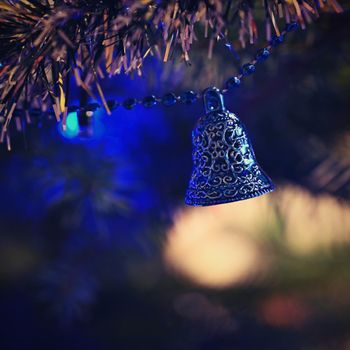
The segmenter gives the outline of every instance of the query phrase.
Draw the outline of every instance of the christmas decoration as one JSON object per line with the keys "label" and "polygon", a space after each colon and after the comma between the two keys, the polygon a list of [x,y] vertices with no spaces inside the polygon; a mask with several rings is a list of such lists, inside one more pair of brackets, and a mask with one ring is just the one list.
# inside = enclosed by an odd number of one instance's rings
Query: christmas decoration
{"label": "christmas decoration", "polygon": [[[27,125],[24,133],[16,131],[16,117],[26,117],[20,105],[10,124],[12,153],[0,144],[0,220],[1,224],[0,243],[0,306],[3,322],[0,345],[4,349],[36,349],[95,350],[151,348],[155,350],[214,349],[274,349],[293,350],[305,348],[315,350],[346,349],[348,345],[350,278],[349,206],[350,190],[349,60],[350,54],[349,27],[350,11],[340,15],[327,15],[306,30],[293,33],[271,54],[266,62],[257,64],[255,73],[224,96],[226,108],[235,113],[247,127],[259,162],[278,185],[278,192],[258,199],[205,207],[182,207],[182,198],[191,170],[191,140],[189,136],[197,117],[205,116],[200,100],[189,106],[178,101],[174,108],[156,107],[148,109],[139,103],[130,111],[121,106],[106,118],[102,109],[97,109],[91,120],[94,136],[86,140],[76,137],[70,140],[57,133],[59,126],[49,108],[46,114],[29,108],[32,124]],[[208,86],[227,87],[220,85],[228,77],[238,76],[236,65],[246,63],[254,47],[240,52],[241,62],[236,62],[219,42],[211,61],[206,58],[206,42],[201,42],[191,54],[192,67],[169,63],[170,82],[159,76],[161,63],[142,68],[146,77],[131,79],[120,77],[104,81],[103,88],[107,99],[141,98],[148,95],[160,96],[172,90],[176,96],[188,89],[199,91]],[[78,109],[67,114],[67,129],[79,131]],[[72,77],[68,107],[82,106]],[[209,73],[218,73],[214,81]]]}
{"label": "christmas decoration", "polygon": [[[27,110],[36,100],[44,111],[52,106],[57,119],[65,121],[68,111],[70,80],[74,76],[75,84],[95,100],[97,95],[109,115],[110,109],[103,92],[100,81],[105,76],[111,76],[123,72],[127,74],[134,72],[141,75],[144,59],[150,55],[155,55],[165,62],[179,55],[184,62],[190,63],[190,52],[193,44],[197,39],[197,24],[202,24],[204,31],[201,35],[208,39],[208,58],[212,56],[215,42],[221,40],[232,50],[237,41],[244,47],[248,42],[252,44],[257,43],[258,27],[254,17],[260,8],[252,1],[239,0],[185,1],[153,1],[149,0],[129,1],[125,0],[109,1],[51,0],[16,1],[10,0],[1,0],[0,5],[0,62],[2,66],[0,73],[0,112],[5,118],[1,139],[5,140],[9,124],[16,108]],[[320,10],[341,12],[341,8],[336,0],[319,1],[315,0],[303,1],[284,1],[266,0],[264,4],[265,16],[265,28],[267,40],[277,46],[283,39],[280,28],[281,22],[289,24],[296,22],[303,28],[313,18],[317,17]],[[151,106],[157,103],[152,95],[143,100],[144,106]],[[132,108],[136,102],[132,97],[122,103],[127,108]],[[194,97],[187,94],[183,97],[184,102],[192,101]],[[233,29],[239,40],[232,41],[231,36]],[[168,94],[165,103],[171,104],[173,100]],[[253,67],[246,66],[244,72],[248,74]],[[259,57],[266,57],[263,51]]]}
{"label": "christmas decoration", "polygon": [[[87,104],[89,97],[96,101],[98,96],[107,113],[121,105],[126,109],[132,109],[139,103],[148,109],[160,103],[170,106],[178,102],[191,104],[203,96],[207,116],[199,122],[193,136],[194,156],[194,168],[185,203],[192,205],[211,205],[241,200],[258,196],[273,190],[274,186],[258,165],[244,127],[235,115],[225,110],[222,94],[240,85],[242,79],[254,73],[258,63],[264,61],[269,57],[271,49],[282,44],[287,33],[310,22],[312,17],[317,17],[319,9],[341,12],[341,6],[334,0],[329,0],[325,3],[311,0],[307,2],[279,2],[268,0],[264,2],[266,35],[269,44],[258,51],[253,60],[242,65],[239,75],[227,79],[224,89],[209,88],[204,93],[188,90],[178,94],[170,92],[161,97],[150,94],[141,99],[128,97],[122,103],[106,100],[100,81],[107,75],[136,72],[141,75],[143,62],[148,55],[158,55],[165,63],[179,53],[183,61],[189,64],[192,44],[197,38],[195,30],[200,22],[204,29],[203,37],[208,38],[208,58],[212,58],[215,41],[223,41],[231,51],[235,51],[235,41],[230,38],[230,31],[239,20],[238,40],[243,48],[247,43],[256,44],[258,28],[253,16],[254,2],[222,0],[188,2],[184,1],[101,1],[97,4],[89,1],[22,0],[18,1],[5,0],[0,3],[0,42],[0,60],[2,67],[0,74],[0,109],[3,125],[0,137],[0,143],[6,140],[8,149],[12,149],[8,128],[14,115],[18,131],[22,129],[23,119],[17,115],[26,116],[26,122],[30,121],[29,110],[33,104],[41,105],[41,111],[52,111],[58,121],[62,121],[63,133],[67,128],[67,118],[72,108],[69,104],[69,91],[72,80],[83,92],[82,105],[76,109],[80,136],[89,137],[94,133],[91,124],[94,111],[99,105],[95,103],[92,109]],[[285,27],[281,31],[281,21]],[[75,129],[72,135],[78,135]]]}
{"label": "christmas decoration", "polygon": [[193,160],[194,164],[193,171],[186,197],[186,204],[197,206],[205,206],[242,200],[258,196],[273,191],[274,187],[271,181],[257,164],[250,140],[249,140],[244,126],[236,116],[225,108],[222,95],[218,89],[210,88],[205,91],[204,95],[205,117],[200,119],[193,133]]}

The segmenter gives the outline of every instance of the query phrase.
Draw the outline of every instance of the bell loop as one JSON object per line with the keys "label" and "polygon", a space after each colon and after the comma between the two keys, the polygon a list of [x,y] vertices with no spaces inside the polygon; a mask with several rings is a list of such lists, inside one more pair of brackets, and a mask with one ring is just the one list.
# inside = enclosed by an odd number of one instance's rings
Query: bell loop
{"label": "bell loop", "polygon": [[206,114],[209,114],[215,112],[222,112],[226,111],[226,109],[224,105],[224,101],[223,96],[219,89],[215,88],[217,87],[213,87],[205,90],[203,94],[203,98],[204,106]]}

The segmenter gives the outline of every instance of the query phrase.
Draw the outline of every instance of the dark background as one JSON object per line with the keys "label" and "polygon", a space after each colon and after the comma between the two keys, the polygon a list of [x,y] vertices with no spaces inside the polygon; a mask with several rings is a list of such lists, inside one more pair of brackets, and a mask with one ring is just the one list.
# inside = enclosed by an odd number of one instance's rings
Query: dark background
{"label": "dark background", "polygon": [[[200,102],[190,106],[156,107],[150,110],[140,106],[131,111],[118,109],[109,117],[101,109],[94,114],[93,137],[65,137],[56,123],[37,117],[25,133],[11,132],[12,152],[1,147],[0,172],[0,348],[5,350],[18,349],[168,349],[287,349],[350,349],[350,147],[349,99],[350,85],[350,13],[323,16],[305,30],[293,33],[241,87],[226,97],[226,106],[243,120],[250,133],[257,159],[279,188],[274,194],[240,203],[234,203],[205,210],[184,208],[183,199],[191,170],[191,130],[203,110]],[[142,97],[150,92],[180,91],[190,87],[202,89],[212,84],[219,85],[256,51],[252,46],[241,52],[241,62],[235,62],[230,53],[219,45],[212,61],[206,59],[206,44],[198,43],[190,66],[168,64],[163,72],[159,61],[149,61],[143,78],[117,77],[103,82],[104,89],[108,98]],[[251,263],[245,258],[252,254],[256,257]],[[240,238],[236,246],[230,237]],[[220,244],[227,241],[229,247],[224,249]]]}

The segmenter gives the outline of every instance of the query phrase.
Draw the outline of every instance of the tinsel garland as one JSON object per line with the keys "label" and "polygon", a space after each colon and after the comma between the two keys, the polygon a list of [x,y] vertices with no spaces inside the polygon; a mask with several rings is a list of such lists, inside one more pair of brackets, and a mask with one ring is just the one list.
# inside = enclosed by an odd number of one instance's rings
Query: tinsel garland
{"label": "tinsel garland", "polygon": [[91,98],[96,99],[95,90],[98,94],[108,114],[110,110],[105,98],[100,83],[101,78],[118,74],[136,72],[141,75],[144,61],[148,55],[155,55],[166,63],[177,51],[184,62],[190,62],[190,53],[193,42],[197,40],[196,29],[199,24],[204,28],[202,37],[208,39],[208,57],[212,56],[214,44],[219,40],[224,40],[230,45],[238,43],[244,47],[247,43],[256,44],[258,33],[255,15],[265,9],[265,34],[268,40],[274,35],[280,35],[280,26],[295,20],[302,27],[318,16],[320,10],[342,12],[341,7],[336,0],[265,0],[261,3],[253,0],[205,0],[195,1],[183,0],[161,1],[140,0],[136,1],[120,0],[18,0],[0,0],[0,111],[3,121],[1,141],[5,139],[8,126],[15,110],[19,108],[25,112],[27,121],[30,121],[28,110],[38,100],[43,110],[52,107],[57,119],[66,119],[70,78],[73,74],[77,86],[85,91]]}

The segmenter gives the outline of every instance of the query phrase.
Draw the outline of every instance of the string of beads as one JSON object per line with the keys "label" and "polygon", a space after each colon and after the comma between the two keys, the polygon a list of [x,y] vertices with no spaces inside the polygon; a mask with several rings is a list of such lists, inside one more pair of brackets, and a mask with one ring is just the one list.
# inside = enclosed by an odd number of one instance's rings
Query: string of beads
{"label": "string of beads", "polygon": [[[127,98],[122,102],[114,100],[108,100],[107,104],[110,110],[114,110],[119,107],[123,107],[127,110],[131,110],[138,105],[142,105],[147,108],[151,108],[158,105],[168,106],[172,106],[178,103],[192,104],[202,97],[202,93],[191,90],[187,90],[179,94],[168,92],[161,97],[157,97],[154,95],[149,95],[141,99]],[[225,83],[220,92],[225,94],[240,86],[243,80],[254,73],[258,64],[266,60],[270,56],[272,48],[275,48],[284,42],[286,34],[299,28],[298,22],[289,22],[279,36],[275,35],[272,37],[267,46],[257,51],[254,58],[251,62],[243,64],[240,69],[240,73],[236,76],[230,77]],[[78,107],[78,106],[68,106],[68,112],[72,112],[79,111],[91,114],[87,117],[93,116],[91,113],[102,106],[98,103],[90,103],[87,105]],[[39,109],[30,109],[30,116],[42,117],[44,114],[49,116],[53,113],[51,109],[45,113]],[[20,115],[22,115],[23,110],[16,109],[15,112]],[[5,118],[0,118],[0,124],[4,122]]]}
{"label": "string of beads", "polygon": [[[267,46],[257,51],[254,59],[251,62],[241,65],[240,72],[237,76],[231,77],[225,82],[224,86],[220,91],[224,94],[240,86],[243,79],[253,74],[256,70],[256,66],[267,59],[270,55],[272,49],[277,47],[284,42],[286,34],[296,30],[299,26],[297,22],[289,22],[279,36],[275,35],[272,37]],[[202,97],[202,93],[191,90],[188,90],[178,94],[171,92],[167,93],[161,97],[157,97],[154,95],[149,95],[139,100],[135,98],[128,98],[121,102],[111,100],[107,102],[111,110],[121,106],[128,110],[130,110],[140,104],[147,108],[150,108],[160,104],[167,106],[172,106],[177,103],[192,104]]]}

